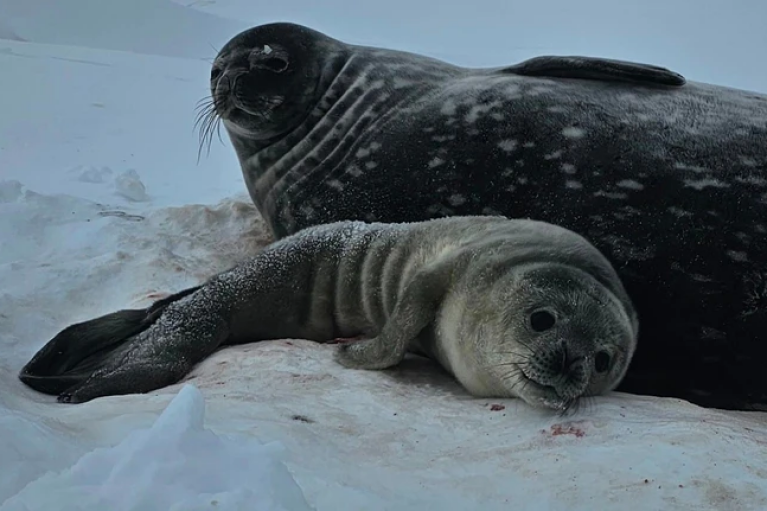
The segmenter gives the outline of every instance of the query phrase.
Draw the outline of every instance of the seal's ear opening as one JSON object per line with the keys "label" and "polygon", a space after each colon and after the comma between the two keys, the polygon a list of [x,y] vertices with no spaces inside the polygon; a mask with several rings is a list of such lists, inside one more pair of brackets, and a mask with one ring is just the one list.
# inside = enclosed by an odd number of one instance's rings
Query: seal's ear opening
{"label": "seal's ear opening", "polygon": [[109,361],[121,355],[129,345],[129,339],[150,327],[168,305],[199,289],[199,286],[187,289],[155,302],[147,309],[129,309],[121,310],[93,319],[66,327],[41,348],[21,370],[18,377],[26,385],[45,394],[58,395],[86,380]]}

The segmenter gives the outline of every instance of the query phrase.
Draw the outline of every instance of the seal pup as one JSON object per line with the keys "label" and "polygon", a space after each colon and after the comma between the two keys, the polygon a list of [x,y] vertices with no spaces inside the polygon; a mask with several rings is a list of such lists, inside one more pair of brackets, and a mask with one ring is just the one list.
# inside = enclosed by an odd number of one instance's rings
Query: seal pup
{"label": "seal pup", "polygon": [[500,217],[455,217],[409,224],[385,224],[348,221],[308,228],[269,246],[251,260],[211,278],[204,284],[161,300],[144,311],[124,310],[68,327],[46,344],[20,372],[19,378],[32,388],[58,396],[59,402],[80,403],[102,396],[146,392],[177,382],[199,362],[222,346],[270,339],[299,338],[325,342],[339,338],[366,337],[362,341],[340,344],[334,358],[347,368],[379,370],[396,366],[409,351],[434,359],[473,395],[485,397],[518,397],[532,405],[566,411],[582,397],[612,390],[624,375],[636,347],[638,319],[632,303],[610,262],[585,239],[558,226],[530,220],[510,220]]}
{"label": "seal pup", "polygon": [[347,44],[304,26],[277,22],[253,28],[233,37],[220,51],[211,68],[211,99],[203,117],[203,138],[223,124],[237,154],[251,198],[278,238],[308,226],[342,220],[408,222],[443,216],[497,214],[513,218],[532,218],[560,225],[586,237],[613,263],[644,321],[637,355],[619,391],[678,397],[706,406],[747,409],[767,401],[767,378],[762,361],[767,359],[767,266],[767,95],[694,82],[671,70],[645,64],[586,57],[541,56],[505,67],[470,69],[412,53]]}

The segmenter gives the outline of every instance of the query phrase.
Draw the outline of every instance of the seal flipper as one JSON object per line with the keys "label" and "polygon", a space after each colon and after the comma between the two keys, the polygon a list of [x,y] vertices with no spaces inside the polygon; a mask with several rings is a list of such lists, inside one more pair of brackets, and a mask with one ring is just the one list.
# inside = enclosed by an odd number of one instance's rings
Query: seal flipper
{"label": "seal flipper", "polygon": [[451,258],[446,261],[441,261],[418,271],[407,285],[402,295],[381,331],[376,337],[348,344],[342,343],[335,352],[335,361],[348,368],[374,370],[386,369],[400,363],[411,344],[429,324],[433,322],[447,290],[450,274],[456,265],[456,259]]}
{"label": "seal flipper", "polygon": [[162,316],[148,328],[130,340],[130,344],[118,349],[120,357],[112,356],[107,359],[105,364],[86,378],[59,394],[57,401],[61,403],[83,403],[99,397],[150,392],[176,383],[189,373],[195,365],[218,349],[229,334],[227,323],[222,317],[212,313],[201,314],[197,308],[191,306],[176,310],[172,317]]}
{"label": "seal flipper", "polygon": [[666,68],[647,64],[603,58],[575,56],[541,56],[526,60],[520,63],[497,70],[500,73],[511,73],[524,76],[584,79],[603,81],[627,82],[637,84],[670,86],[679,87],[686,83],[685,77]]}
{"label": "seal flipper", "polygon": [[155,302],[146,309],[126,309],[107,314],[103,316],[68,326],[46,343],[20,371],[19,378],[23,383],[36,390],[47,394],[56,395],[85,380],[118,353],[121,346],[134,336],[149,328],[168,305],[198,290],[200,286],[186,289]]}

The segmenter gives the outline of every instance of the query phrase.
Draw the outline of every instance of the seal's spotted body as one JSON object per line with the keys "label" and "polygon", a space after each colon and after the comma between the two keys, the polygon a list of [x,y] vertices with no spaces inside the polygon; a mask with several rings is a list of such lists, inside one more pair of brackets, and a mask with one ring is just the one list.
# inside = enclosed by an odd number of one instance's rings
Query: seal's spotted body
{"label": "seal's spotted body", "polygon": [[[644,325],[638,353],[621,390],[681,397],[706,405],[740,409],[767,403],[767,377],[761,367],[767,355],[767,266],[767,95],[692,82],[666,69],[630,63],[578,57],[542,57],[504,68],[471,70],[414,54],[346,44],[301,26],[280,23],[256,27],[233,38],[218,54],[211,84],[219,114],[239,157],[250,194],[278,238],[312,225],[346,219],[398,222],[457,215],[491,214],[538,219],[563,226],[585,236],[610,258],[637,304]],[[279,49],[284,66],[278,73],[259,64],[253,53],[266,47]],[[221,85],[240,81],[233,96]],[[271,106],[254,108],[256,99]]]}

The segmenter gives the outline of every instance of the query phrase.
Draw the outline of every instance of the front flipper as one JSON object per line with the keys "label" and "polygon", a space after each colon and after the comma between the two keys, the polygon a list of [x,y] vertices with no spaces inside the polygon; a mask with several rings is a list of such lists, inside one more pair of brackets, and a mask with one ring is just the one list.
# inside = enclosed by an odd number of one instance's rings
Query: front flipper
{"label": "front flipper", "polygon": [[336,361],[347,368],[375,370],[385,369],[399,364],[404,357],[410,344],[420,333],[423,329],[433,322],[448,286],[450,267],[446,265],[438,268],[421,270],[406,286],[391,315],[379,334],[374,338],[347,344],[341,344],[336,352]]}
{"label": "front flipper", "polygon": [[524,76],[584,79],[603,81],[614,81],[648,85],[681,86],[686,83],[686,79],[680,74],[662,67],[626,61],[591,57],[573,56],[541,56],[526,60],[518,64],[506,67],[497,72],[502,73],[511,73]]}
{"label": "front flipper", "polygon": [[125,349],[125,345],[135,336],[149,328],[169,305],[197,291],[201,287],[197,286],[179,292],[157,301],[146,309],[122,310],[83,322],[68,326],[47,343],[33,357],[20,371],[19,377],[22,382],[34,389],[47,394],[57,395],[86,379]]}

